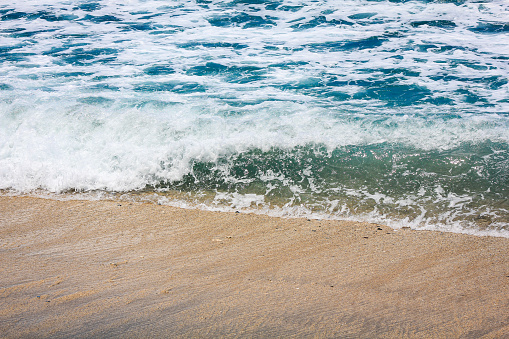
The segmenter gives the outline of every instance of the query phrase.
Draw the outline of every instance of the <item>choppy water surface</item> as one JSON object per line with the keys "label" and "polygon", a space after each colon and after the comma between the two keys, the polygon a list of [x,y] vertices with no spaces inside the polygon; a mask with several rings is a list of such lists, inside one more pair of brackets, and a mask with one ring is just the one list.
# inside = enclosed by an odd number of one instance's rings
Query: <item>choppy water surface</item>
{"label": "choppy water surface", "polygon": [[121,194],[157,193],[160,202],[235,210],[255,210],[261,213],[366,220],[392,225],[500,235],[509,235],[509,4],[505,0],[485,1],[272,1],[250,0],[222,1],[43,1],[0,3],[0,189],[14,194],[87,192]]}

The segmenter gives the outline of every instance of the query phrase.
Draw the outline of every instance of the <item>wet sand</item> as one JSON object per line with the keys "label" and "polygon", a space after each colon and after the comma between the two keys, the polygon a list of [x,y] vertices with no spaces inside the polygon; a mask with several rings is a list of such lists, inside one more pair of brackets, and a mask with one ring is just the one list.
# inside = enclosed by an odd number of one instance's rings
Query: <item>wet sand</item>
{"label": "wet sand", "polygon": [[384,226],[363,223],[274,218],[249,214],[209,212],[146,204],[104,201],[58,201],[25,197],[0,197],[0,336],[5,338],[184,337],[206,338],[220,337],[415,338],[509,338],[509,239],[403,229],[396,231]]}

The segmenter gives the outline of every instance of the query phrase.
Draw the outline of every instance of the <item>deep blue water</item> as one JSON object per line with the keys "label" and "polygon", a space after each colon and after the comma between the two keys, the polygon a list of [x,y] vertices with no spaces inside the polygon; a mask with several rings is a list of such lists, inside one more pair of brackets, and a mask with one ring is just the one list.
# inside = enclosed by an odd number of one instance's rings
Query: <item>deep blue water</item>
{"label": "deep blue water", "polygon": [[508,236],[509,224],[509,5],[506,1],[381,1],[359,0],[337,1],[272,1],[250,0],[220,1],[41,1],[0,4],[0,189],[11,194],[88,194],[137,199],[150,196],[161,203],[219,209],[253,211],[275,215],[355,219],[418,228]]}

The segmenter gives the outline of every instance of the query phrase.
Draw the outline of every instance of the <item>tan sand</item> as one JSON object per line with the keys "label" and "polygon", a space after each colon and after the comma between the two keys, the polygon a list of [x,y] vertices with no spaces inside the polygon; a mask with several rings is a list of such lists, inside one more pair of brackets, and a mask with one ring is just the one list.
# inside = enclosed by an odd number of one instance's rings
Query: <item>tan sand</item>
{"label": "tan sand", "polygon": [[437,232],[403,230],[395,231],[385,226],[357,223],[275,218],[255,215],[198,211],[146,204],[82,201],[59,201],[22,197],[0,197],[0,337],[12,338],[111,337],[135,338],[218,337],[417,338],[509,338],[509,239],[471,236]]}

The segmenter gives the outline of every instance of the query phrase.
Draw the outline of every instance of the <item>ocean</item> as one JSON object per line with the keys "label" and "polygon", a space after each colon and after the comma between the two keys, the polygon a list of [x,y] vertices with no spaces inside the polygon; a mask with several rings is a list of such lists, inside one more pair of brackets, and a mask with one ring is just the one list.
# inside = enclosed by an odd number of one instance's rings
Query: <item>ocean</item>
{"label": "ocean", "polygon": [[509,237],[509,3],[505,0],[482,1],[370,0],[316,1],[312,0],[156,1],[151,0],[99,1],[27,0],[0,4],[0,189],[2,194],[47,196],[55,199],[78,198],[131,200],[215,210],[249,212],[288,217],[359,220],[399,227]]}

